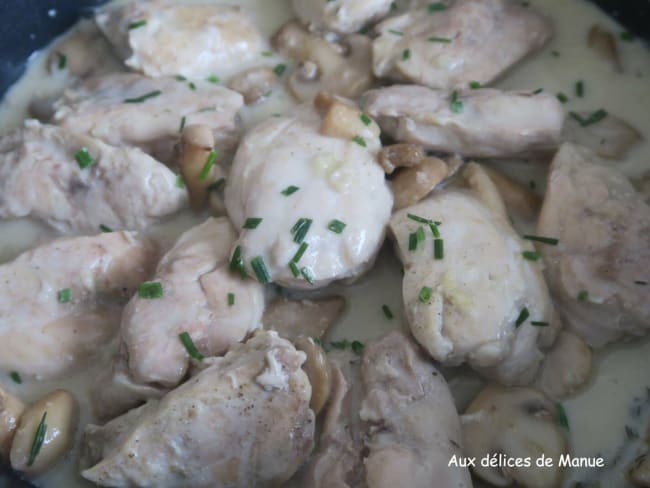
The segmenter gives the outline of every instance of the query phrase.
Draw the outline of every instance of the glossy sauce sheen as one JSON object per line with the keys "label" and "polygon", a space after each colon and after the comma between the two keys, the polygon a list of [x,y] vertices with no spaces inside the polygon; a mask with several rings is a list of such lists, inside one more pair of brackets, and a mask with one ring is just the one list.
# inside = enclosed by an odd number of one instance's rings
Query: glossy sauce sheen
{"label": "glossy sauce sheen", "polygon": [[[497,86],[508,89],[543,89],[552,93],[563,92],[570,98],[567,110],[592,111],[602,108],[625,119],[644,134],[645,139],[624,162],[612,162],[630,176],[636,176],[650,169],[650,53],[640,41],[618,43],[625,73],[617,73],[586,45],[587,32],[592,25],[597,23],[617,34],[623,29],[590,4],[582,0],[538,0],[531,3],[553,19],[556,31],[554,38],[544,50],[514,69]],[[623,469],[639,454],[640,441],[626,437],[626,426],[643,439],[650,415],[650,340],[638,340],[632,344],[616,345],[596,353],[592,381],[585,391],[564,403],[570,423],[571,452],[573,456],[602,456],[605,460],[604,470],[575,469],[567,473],[565,487],[577,481],[601,480],[602,486],[626,486]],[[343,318],[330,333],[329,340],[350,339],[368,341],[394,328],[406,327],[402,306],[400,267],[388,244],[370,272],[350,286],[336,285],[325,291],[341,293],[346,296],[348,307]],[[59,92],[64,82],[63,77],[48,74],[44,67],[45,52],[33,55],[27,74],[9,93],[0,106],[0,134],[9,131],[26,117],[26,108],[31,98]],[[35,400],[55,388],[66,388],[76,393],[83,409],[78,438],[84,425],[92,420],[87,390],[104,365],[98,359],[84,371],[54,382],[13,384],[7,371],[1,373],[0,382],[27,402]],[[38,223],[21,220],[0,222],[0,262],[11,260],[19,253],[53,236],[52,232]],[[252,11],[263,32],[269,37],[292,15],[288,0],[242,0],[218,2],[242,5]],[[36,482],[40,487],[70,487],[90,486],[77,475],[77,448],[51,471]],[[277,87],[268,101],[244,110],[243,121],[247,128],[275,113],[285,113],[292,105],[291,96]],[[171,245],[179,233],[204,220],[186,211],[150,231],[165,249]],[[544,188],[545,167],[529,163],[501,163],[502,168],[523,182],[535,181],[537,188]],[[473,387],[461,379],[453,379],[449,382],[458,398]],[[584,80],[585,94],[583,98],[576,97],[574,87],[577,80]],[[388,320],[382,312],[383,303],[391,308],[395,318]],[[273,65],[283,61],[279,56],[262,60],[264,64]],[[101,355],[108,356],[113,346],[107,343]]]}

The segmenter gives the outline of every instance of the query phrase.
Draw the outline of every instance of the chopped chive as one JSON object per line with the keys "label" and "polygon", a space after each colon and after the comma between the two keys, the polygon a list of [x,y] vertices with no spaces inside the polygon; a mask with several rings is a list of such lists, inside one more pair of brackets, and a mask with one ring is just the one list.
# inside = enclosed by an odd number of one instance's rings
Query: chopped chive
{"label": "chopped chive", "polygon": [[296,277],[300,276],[300,271],[298,267],[295,262],[291,261],[289,264],[289,267],[294,277]]}
{"label": "chopped chive", "polygon": [[409,251],[415,251],[417,248],[418,242],[417,235],[414,231],[414,233],[409,234],[409,240],[408,247]]}
{"label": "chopped chive", "polygon": [[352,350],[355,354],[361,355],[364,349],[364,344],[359,341],[353,341],[350,346]]}
{"label": "chopped chive", "polygon": [[560,57],[560,55],[559,51],[555,50],[554,50],[550,52],[553,57]]}
{"label": "chopped chive", "polygon": [[105,233],[109,233],[114,231],[109,227],[103,224],[100,224],[99,227],[100,231]]}
{"label": "chopped chive", "polygon": [[584,302],[588,301],[589,297],[589,292],[586,290],[582,290],[578,292],[577,297],[578,300]]}
{"label": "chopped chive", "polygon": [[413,214],[409,213],[406,217],[416,222],[426,224],[430,224],[441,225],[441,222],[435,221]]}
{"label": "chopped chive", "polygon": [[179,132],[182,132],[185,127],[186,123],[186,116],[183,116],[181,119],[180,125],[179,128]]}
{"label": "chopped chive", "polygon": [[176,178],[175,185],[176,187],[182,189],[186,187],[184,179],[182,175],[177,175]]}
{"label": "chopped chive", "polygon": [[391,29],[389,29],[388,32],[394,35],[401,36],[403,36],[403,32]]}
{"label": "chopped chive", "polygon": [[43,442],[44,442],[47,429],[45,422],[47,414],[47,411],[45,411],[42,416],[35,433],[34,440],[33,440],[27,464],[27,466],[32,466],[34,463],[41,449]]}
{"label": "chopped chive", "polygon": [[406,48],[408,49],[404,49],[402,53],[402,60],[406,60],[410,59],[410,49]]}
{"label": "chopped chive", "polygon": [[531,180],[530,180],[528,185],[530,188],[530,189],[534,190],[536,189],[536,185],[535,181]]}
{"label": "chopped chive", "polygon": [[453,40],[449,38],[437,37],[430,37],[427,39],[429,42],[442,43],[451,43],[452,41]]}
{"label": "chopped chive", "polygon": [[549,326],[549,323],[544,321],[531,321],[530,323],[532,326],[543,327]]}
{"label": "chopped chive", "polygon": [[218,191],[225,183],[225,178],[222,177],[211,184],[207,187],[208,192],[213,191]]}
{"label": "chopped chive", "polygon": [[539,261],[542,257],[540,253],[533,251],[524,251],[523,250],[522,255],[525,259],[532,261]]}
{"label": "chopped chive", "polygon": [[620,33],[620,39],[626,42],[633,42],[635,39],[635,35],[628,31],[624,31]]}
{"label": "chopped chive", "polygon": [[535,90],[531,93],[534,95],[537,95],[543,92],[543,88],[539,88]]}
{"label": "chopped chive", "polygon": [[235,303],[235,294],[233,293],[228,293],[227,297],[228,303],[229,306],[233,306]]}
{"label": "chopped chive", "polygon": [[286,69],[286,65],[284,64],[277,64],[273,69],[274,73],[279,77],[283,75],[285,73]]}
{"label": "chopped chive", "polygon": [[515,327],[517,328],[519,327],[529,318],[530,314],[527,308],[525,306],[521,311],[517,319],[516,318]]}
{"label": "chopped chive", "polygon": [[560,93],[557,94],[557,98],[561,103],[565,104],[567,103],[569,99],[568,98],[565,94],[560,92]]}
{"label": "chopped chive", "polygon": [[190,357],[199,361],[202,361],[204,358],[203,354],[197,349],[191,337],[188,332],[181,332],[178,337],[185,348]]}
{"label": "chopped chive", "polygon": [[185,81],[188,79],[185,76],[181,75],[176,75],[175,78],[177,81]]}
{"label": "chopped chive", "polygon": [[199,112],[200,113],[204,113],[209,112],[216,111],[216,107],[212,106],[214,107],[205,107],[200,109]]}
{"label": "chopped chive", "polygon": [[295,263],[298,263],[303,256],[306,251],[309,245],[305,242],[303,242],[293,257],[291,261]]}
{"label": "chopped chive", "polygon": [[386,318],[390,320],[394,318],[394,316],[391,310],[388,305],[384,304],[383,306],[382,304],[382,310]]}
{"label": "chopped chive", "polygon": [[71,301],[72,297],[72,292],[71,288],[67,288],[65,289],[59,290],[57,294],[57,298],[59,303],[67,303]]}
{"label": "chopped chive", "polygon": [[353,141],[359,145],[363,147],[367,147],[366,141],[361,137],[361,136],[357,135],[353,137],[352,140]]}
{"label": "chopped chive", "polygon": [[137,21],[128,24],[128,29],[131,30],[139,28],[144,26],[147,24],[147,20],[145,19]]}
{"label": "chopped chive", "polygon": [[440,2],[436,2],[438,3],[430,3],[428,6],[428,11],[429,13],[433,13],[445,10],[447,9],[447,7],[444,3]]}
{"label": "chopped chive", "polygon": [[154,98],[158,96],[162,93],[160,90],[156,90],[145,94],[141,96],[133,98],[128,98],[123,101],[123,103],[141,103],[147,100],[147,99]]}
{"label": "chopped chive", "polygon": [[193,91],[197,90],[196,89],[196,87],[195,83],[194,83],[190,81],[188,84],[188,87]]}
{"label": "chopped chive", "polygon": [[314,281],[313,280],[313,276],[310,269],[306,267],[301,267],[300,272],[303,277],[309,284],[313,285]]}
{"label": "chopped chive", "polygon": [[416,232],[416,237],[418,244],[419,244],[425,241],[426,237],[425,236],[424,229],[423,227],[419,227]]}
{"label": "chopped chive", "polygon": [[464,105],[462,101],[458,100],[458,93],[455,89],[452,93],[450,105],[451,106],[451,110],[455,113],[462,113],[464,108]]}
{"label": "chopped chive", "polygon": [[241,245],[237,245],[235,249],[231,258],[229,267],[231,271],[239,271],[242,279],[246,279],[248,277],[242,256]]}
{"label": "chopped chive", "polygon": [[439,239],[441,236],[437,224],[433,222],[432,222],[428,224],[433,236],[435,239]]}
{"label": "chopped chive", "polygon": [[569,115],[574,119],[579,122],[581,126],[585,127],[599,122],[608,116],[608,112],[602,109],[599,109],[591,114],[590,116],[585,119],[575,112],[569,112]]}
{"label": "chopped chive", "polygon": [[331,221],[330,221],[327,227],[330,231],[335,233],[340,234],[343,232],[347,225],[347,224],[339,220],[335,219]]}
{"label": "chopped chive", "polygon": [[566,429],[567,431],[570,430],[568,417],[566,411],[564,407],[561,403],[557,402],[556,405],[557,410],[558,414],[558,419],[559,425]]}
{"label": "chopped chive", "polygon": [[643,286],[648,285],[648,282],[646,281],[638,280],[633,282],[637,285],[639,285]]}
{"label": "chopped chive", "polygon": [[557,245],[560,241],[556,238],[552,238],[540,236],[530,235],[524,235],[523,237],[524,239],[542,243],[552,245]]}
{"label": "chopped chive", "polygon": [[217,84],[221,81],[219,77],[215,75],[211,75],[206,78],[206,81],[211,82],[209,83]]}
{"label": "chopped chive", "polygon": [[250,217],[252,218],[247,218],[243,226],[243,229],[256,229],[263,220],[262,218],[254,217]]}
{"label": "chopped chive", "polygon": [[426,303],[431,299],[433,290],[429,287],[423,286],[425,287],[422,287],[419,293],[419,301],[423,303]]}
{"label": "chopped chive", "polygon": [[59,70],[63,70],[66,68],[67,64],[67,56],[63,53],[57,53],[58,61],[58,68]]}
{"label": "chopped chive", "polygon": [[74,157],[78,164],[81,169],[85,169],[94,164],[95,164],[95,159],[91,155],[85,146],[76,153]]}
{"label": "chopped chive", "polygon": [[438,260],[442,260],[444,257],[444,243],[443,239],[437,238],[434,241],[434,259]]}
{"label": "chopped chive", "polygon": [[216,160],[217,156],[217,152],[214,150],[212,150],[209,155],[199,175],[199,181],[205,181],[209,174]]}
{"label": "chopped chive", "polygon": [[293,194],[299,190],[299,187],[291,185],[292,186],[289,186],[283,190],[282,190],[281,194],[285,196],[289,196]]}
{"label": "chopped chive", "polygon": [[301,218],[295,223],[290,233],[294,235],[294,242],[299,244],[302,243],[305,237],[309,230],[312,223],[312,219],[305,218]]}
{"label": "chopped chive", "polygon": [[344,339],[340,341],[331,341],[330,344],[333,348],[338,349],[346,349],[349,345],[350,347],[350,341],[346,339]]}
{"label": "chopped chive", "polygon": [[580,80],[575,83],[575,95],[581,98],[584,97],[584,81]]}
{"label": "chopped chive", "polygon": [[22,379],[19,373],[15,371],[12,371],[10,374],[11,379],[16,383],[18,384],[22,384]]}
{"label": "chopped chive", "polygon": [[251,266],[260,283],[265,284],[270,283],[270,276],[263,258],[262,256],[258,256],[251,260]]}
{"label": "chopped chive", "polygon": [[267,57],[271,57],[273,56],[273,52],[271,51],[262,51],[261,54],[262,56]]}
{"label": "chopped chive", "polygon": [[365,126],[370,126],[372,122],[372,120],[367,114],[363,113],[360,115],[360,119]]}
{"label": "chopped chive", "polygon": [[479,89],[482,87],[481,83],[477,81],[471,81],[469,84],[470,89],[474,90]]}
{"label": "chopped chive", "polygon": [[324,349],[325,349],[325,346],[322,340],[318,338],[314,337],[312,337],[313,342],[317,345]]}
{"label": "chopped chive", "polygon": [[161,282],[144,282],[139,285],[138,290],[139,297],[146,299],[157,299],[163,297],[163,288]]}

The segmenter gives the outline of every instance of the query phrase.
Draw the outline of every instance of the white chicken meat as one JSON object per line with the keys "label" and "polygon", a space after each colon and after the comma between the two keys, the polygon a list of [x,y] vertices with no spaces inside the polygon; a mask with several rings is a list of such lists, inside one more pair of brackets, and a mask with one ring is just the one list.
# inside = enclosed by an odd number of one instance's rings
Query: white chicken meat
{"label": "white chicken meat", "polygon": [[300,21],[312,29],[330,31],[349,34],[357,32],[367,24],[378,20],[386,15],[391,10],[392,0],[330,0],[326,2],[319,0],[292,0],[292,7]]}

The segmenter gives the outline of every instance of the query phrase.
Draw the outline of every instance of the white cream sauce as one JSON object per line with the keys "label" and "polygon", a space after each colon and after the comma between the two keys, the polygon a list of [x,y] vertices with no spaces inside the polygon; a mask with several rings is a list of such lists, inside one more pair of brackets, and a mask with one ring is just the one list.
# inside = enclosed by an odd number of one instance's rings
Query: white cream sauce
{"label": "white cream sauce", "polygon": [[[602,108],[623,118],[644,133],[645,141],[623,162],[615,164],[632,177],[650,169],[650,111],[647,102],[650,98],[650,53],[640,41],[618,43],[625,73],[617,73],[585,45],[588,28],[596,23],[616,33],[624,30],[595,7],[583,0],[538,0],[530,3],[552,16],[556,29],[555,37],[543,51],[515,68],[497,85],[511,89],[540,88],[552,93],[563,92],[570,98],[567,109],[591,111]],[[575,456],[604,456],[606,468],[600,471],[575,469],[568,472],[565,485],[570,487],[574,481],[599,480],[604,487],[626,486],[623,469],[637,455],[642,442],[628,437],[636,433],[644,438],[650,411],[650,340],[614,346],[597,352],[592,382],[586,390],[564,403],[570,423],[571,452]],[[387,244],[370,272],[351,285],[337,284],[327,291],[346,295],[348,307],[343,318],[330,333],[329,340],[352,339],[367,341],[392,329],[406,326],[402,308],[400,266]],[[65,85],[65,76],[49,74],[45,68],[46,50],[33,55],[26,74],[10,91],[0,105],[0,134],[10,131],[26,118],[29,100],[59,93]],[[33,401],[54,388],[65,388],[76,393],[82,408],[79,434],[92,418],[87,390],[105,364],[98,357],[87,369],[59,380],[41,383],[25,378],[22,385],[13,384],[7,373],[2,374],[0,382],[25,401]],[[0,262],[8,261],[21,252],[55,235],[43,225],[26,219],[0,222]],[[263,32],[270,37],[291,15],[289,0],[233,0],[218,2],[245,6],[253,11]],[[35,482],[42,487],[80,487],[89,485],[78,476],[76,467],[78,452],[76,448],[51,471]],[[245,110],[242,121],[247,128],[276,113],[285,113],[292,105],[290,96],[278,87],[267,102]],[[186,211],[151,231],[166,249],[181,232],[203,219]],[[545,165],[523,162],[500,164],[514,176],[524,182],[535,181],[538,188],[543,188]],[[467,397],[468,385],[457,378],[450,381],[459,396]],[[577,80],[585,80],[585,98],[576,98],[574,86]],[[389,321],[382,312],[382,304],[389,305],[395,318]],[[112,344],[105,344],[101,356],[107,356],[112,349]],[[263,60],[268,64],[280,62],[279,56]],[[473,379],[470,384],[481,384]]]}

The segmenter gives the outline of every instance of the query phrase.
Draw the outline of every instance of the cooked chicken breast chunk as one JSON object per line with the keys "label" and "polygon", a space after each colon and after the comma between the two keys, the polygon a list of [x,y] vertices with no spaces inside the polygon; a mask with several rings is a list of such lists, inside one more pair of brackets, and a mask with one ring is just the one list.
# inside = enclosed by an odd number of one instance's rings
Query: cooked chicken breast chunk
{"label": "cooked chicken breast chunk", "polygon": [[153,77],[181,75],[190,78],[202,78],[213,75],[226,76],[237,72],[244,64],[260,55],[266,45],[254,22],[245,11],[238,7],[216,4],[212,2],[203,2],[182,4],[169,0],[138,0],[110,5],[96,12],[95,20],[127,66],[148,76]]}
{"label": "cooked chicken breast chunk", "polygon": [[560,149],[551,165],[546,194],[538,225],[538,234],[560,240],[556,246],[539,244],[547,265],[546,274],[550,288],[567,325],[590,345],[599,347],[626,336],[639,336],[645,334],[650,326],[650,207],[622,173],[602,163],[590,150],[567,142]]}
{"label": "cooked chicken breast chunk", "polygon": [[[542,352],[552,344],[558,331],[559,323],[543,278],[541,264],[524,258],[523,252],[532,252],[533,246],[519,237],[509,223],[505,214],[489,208],[470,191],[450,188],[433,194],[419,203],[394,214],[390,226],[399,256],[404,266],[403,297],[407,318],[414,336],[433,358],[445,365],[456,365],[467,362],[481,374],[505,384],[527,384],[533,380],[543,356]],[[435,227],[442,252],[434,250],[436,239],[427,225],[415,220],[409,216],[441,223]],[[496,193],[496,202],[503,206]]]}
{"label": "cooked chicken breast chunk", "polygon": [[383,17],[390,11],[392,0],[330,0],[326,2],[319,0],[292,0],[293,9],[299,19],[310,28],[318,30],[333,31],[341,33],[356,33],[367,24]]}
{"label": "cooked chicken breast chunk", "polygon": [[152,79],[141,75],[131,73],[109,75],[90,79],[80,85],[65,91],[62,98],[56,102],[53,123],[76,132],[86,133],[114,146],[136,146],[163,162],[173,162],[173,147],[178,141],[180,128],[194,124],[203,124],[213,131],[216,141],[216,149],[221,153],[232,153],[239,133],[237,114],[243,103],[243,96],[233,91],[206,81],[195,81],[193,90],[188,86],[188,82],[169,77]]}
{"label": "cooked chicken breast chunk", "polygon": [[113,420],[102,427],[93,425],[86,426],[82,464],[84,478],[102,486],[209,487],[268,487],[281,485],[293,474],[309,454],[313,446],[314,414],[309,408],[311,388],[306,375],[301,368],[305,355],[275,333],[261,331],[245,344],[235,346],[225,357],[214,359],[214,363],[160,400],[153,400],[141,407]]}
{"label": "cooked chicken breast chunk", "polygon": [[439,88],[466,87],[470,82],[475,81],[486,84],[494,80],[527,55],[543,46],[552,35],[552,27],[549,20],[533,9],[517,0],[457,0],[444,10],[431,12],[428,6],[387,19],[374,28],[380,34],[374,41],[373,50],[374,75]]}
{"label": "cooked chicken breast chunk", "polygon": [[28,120],[16,131],[0,139],[0,218],[34,217],[44,221],[61,232],[96,232],[102,225],[114,229],[141,229],[179,210],[187,201],[185,190],[178,187],[176,176],[166,167],[138,149],[113,147],[87,136],[53,126],[43,125],[34,120]]}
{"label": "cooked chicken breast chunk", "polygon": [[155,265],[157,251],[154,244],[134,233],[114,232],[90,237],[61,238],[24,253],[11,262],[0,266],[0,369],[19,372],[22,376],[34,376],[40,379],[56,377],[77,367],[97,351],[97,344],[106,344],[119,328],[120,306],[139,283],[145,280]]}
{"label": "cooked chicken breast chunk", "polygon": [[405,485],[410,488],[451,487],[472,487],[470,476],[467,468],[448,466],[452,456],[461,456],[462,437],[460,421],[449,389],[444,379],[415,343],[402,334],[395,332],[367,346],[363,356],[362,375],[365,393],[360,414],[362,420],[370,424],[369,438],[366,443],[370,453],[365,460],[366,480],[368,488],[392,488]]}
{"label": "cooked chicken breast chunk", "polygon": [[244,137],[237,151],[225,191],[226,206],[236,228],[241,229],[233,254],[233,262],[241,260],[238,266],[261,281],[273,281],[284,286],[299,288],[322,287],[335,280],[356,277],[370,267],[383,241],[385,227],[392,207],[392,197],[372,148],[379,146],[378,137],[346,138],[325,136],[320,133],[321,118],[312,107],[302,106],[292,116],[273,118],[257,126]]}
{"label": "cooked chicken breast chunk", "polygon": [[560,145],[565,114],[562,104],[552,94],[525,92],[505,92],[493,89],[463,90],[436,90],[414,85],[396,85],[369,91],[363,96],[362,105],[365,111],[377,121],[383,132],[400,142],[420,144],[431,150],[471,157],[482,157],[499,158],[517,156],[527,156],[552,152]]}

